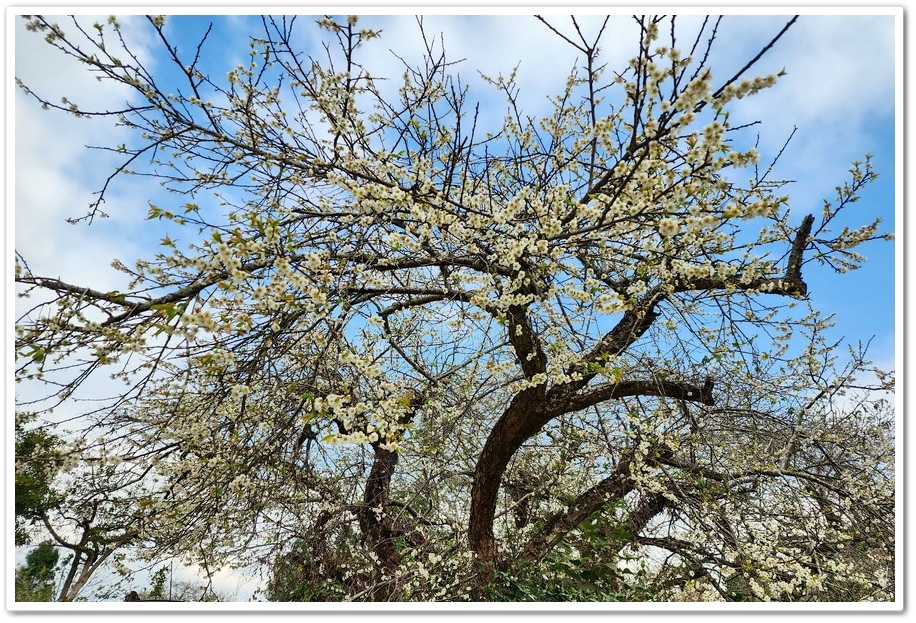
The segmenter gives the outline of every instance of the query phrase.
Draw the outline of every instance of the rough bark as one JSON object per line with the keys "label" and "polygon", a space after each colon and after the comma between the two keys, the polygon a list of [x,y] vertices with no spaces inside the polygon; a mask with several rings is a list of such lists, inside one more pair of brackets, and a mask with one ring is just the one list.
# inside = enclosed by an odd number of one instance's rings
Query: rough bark
{"label": "rough bark", "polygon": [[[402,534],[395,525],[394,520],[389,511],[392,504],[390,496],[390,486],[398,461],[398,453],[383,446],[381,440],[371,443],[374,455],[372,466],[366,481],[362,504],[358,513],[358,520],[361,532],[367,546],[376,555],[378,576],[396,568],[400,562],[401,557],[397,550],[395,539]],[[399,423],[405,424],[411,420],[424,401],[424,395],[419,392],[412,392],[404,399],[408,401],[408,411],[400,418]],[[376,599],[387,600],[389,596],[384,588],[380,587]]]}
{"label": "rough bark", "polygon": [[501,479],[511,458],[524,441],[539,430],[545,420],[543,397],[537,392],[526,391],[516,396],[505,413],[498,421],[488,437],[477,463],[471,493],[471,505],[469,521],[469,541],[481,564],[486,567],[492,564],[496,557],[496,546],[493,531],[493,524]]}
{"label": "rough bark", "polygon": [[358,516],[360,528],[367,545],[378,556],[379,566],[384,569],[396,568],[399,560],[394,541],[396,534],[391,516],[388,511],[390,504],[390,482],[395,470],[398,459],[396,452],[383,448],[377,443],[373,446],[374,452],[373,464],[366,482],[363,503]]}
{"label": "rough bark", "polygon": [[[494,427],[486,443],[477,464],[472,489],[469,535],[471,546],[483,566],[490,566],[496,562],[496,543],[493,531],[493,524],[501,479],[510,460],[523,443],[554,418],[571,411],[576,411],[604,401],[625,396],[670,396],[683,400],[712,404],[712,381],[708,380],[703,386],[665,381],[636,381],[598,385],[591,391],[567,397],[564,401],[545,405],[540,396],[533,393],[520,393]],[[603,481],[592,494],[586,493],[581,502],[583,515],[573,514],[566,532],[587,517],[598,508],[627,481],[628,463],[621,463],[615,473]]]}

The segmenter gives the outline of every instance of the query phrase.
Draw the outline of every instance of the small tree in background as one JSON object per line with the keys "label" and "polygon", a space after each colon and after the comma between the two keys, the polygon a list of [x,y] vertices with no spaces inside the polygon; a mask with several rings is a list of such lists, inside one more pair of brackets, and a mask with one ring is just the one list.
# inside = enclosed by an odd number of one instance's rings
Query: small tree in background
{"label": "small tree in background", "polygon": [[15,600],[22,602],[42,602],[53,601],[56,584],[57,567],[59,559],[59,552],[50,541],[43,541],[30,551],[26,558],[25,564],[18,566],[15,571]]}

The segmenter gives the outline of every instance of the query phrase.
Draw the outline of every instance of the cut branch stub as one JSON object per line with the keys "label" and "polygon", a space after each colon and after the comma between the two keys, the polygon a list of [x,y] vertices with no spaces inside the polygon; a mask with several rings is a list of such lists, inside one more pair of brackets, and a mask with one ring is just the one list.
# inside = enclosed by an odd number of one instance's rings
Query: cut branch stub
{"label": "cut branch stub", "polygon": [[803,253],[808,243],[814,220],[813,214],[809,214],[803,220],[797,232],[792,244],[787,267],[786,276],[803,284],[801,273],[801,268],[803,257]]}

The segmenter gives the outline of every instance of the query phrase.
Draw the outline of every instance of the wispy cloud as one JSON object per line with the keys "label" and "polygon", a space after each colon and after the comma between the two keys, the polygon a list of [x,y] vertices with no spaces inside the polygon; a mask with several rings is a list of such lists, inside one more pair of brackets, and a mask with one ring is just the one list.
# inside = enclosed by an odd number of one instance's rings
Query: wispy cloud
{"label": "wispy cloud", "polygon": [[[79,282],[96,283],[94,287],[114,289],[116,277],[109,267],[111,259],[139,254],[142,245],[124,234],[138,227],[135,205],[145,206],[145,199],[137,195],[137,189],[119,185],[114,188],[104,208],[111,218],[98,220],[91,226],[67,224],[66,219],[85,216],[97,192],[118,161],[104,151],[87,151],[87,146],[113,146],[130,138],[126,129],[114,127],[110,119],[88,118],[77,119],[61,111],[41,109],[34,99],[18,89],[13,93],[15,110],[15,186],[16,248],[23,253],[34,271]],[[126,89],[100,82],[80,64],[60,54],[53,54],[41,37],[25,31],[24,22],[16,19],[16,76],[23,79],[29,88],[53,101],[61,97],[91,109],[122,110],[130,94]],[[133,18],[124,18],[124,30],[133,49],[144,58],[148,42],[130,23]],[[85,16],[79,20],[87,25],[106,18]]]}

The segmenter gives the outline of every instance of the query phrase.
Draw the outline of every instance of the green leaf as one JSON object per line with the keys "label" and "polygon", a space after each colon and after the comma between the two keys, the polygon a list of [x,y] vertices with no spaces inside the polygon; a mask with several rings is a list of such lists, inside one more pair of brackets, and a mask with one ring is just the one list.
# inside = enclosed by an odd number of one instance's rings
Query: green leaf
{"label": "green leaf", "polygon": [[112,302],[123,305],[127,303],[125,295],[116,290],[114,290],[107,293],[107,295]]}
{"label": "green leaf", "polygon": [[41,363],[45,360],[46,356],[46,352],[44,348],[40,346],[36,345],[29,345],[29,350],[25,352],[18,352],[19,356],[24,357],[30,357],[33,361],[37,363]]}

